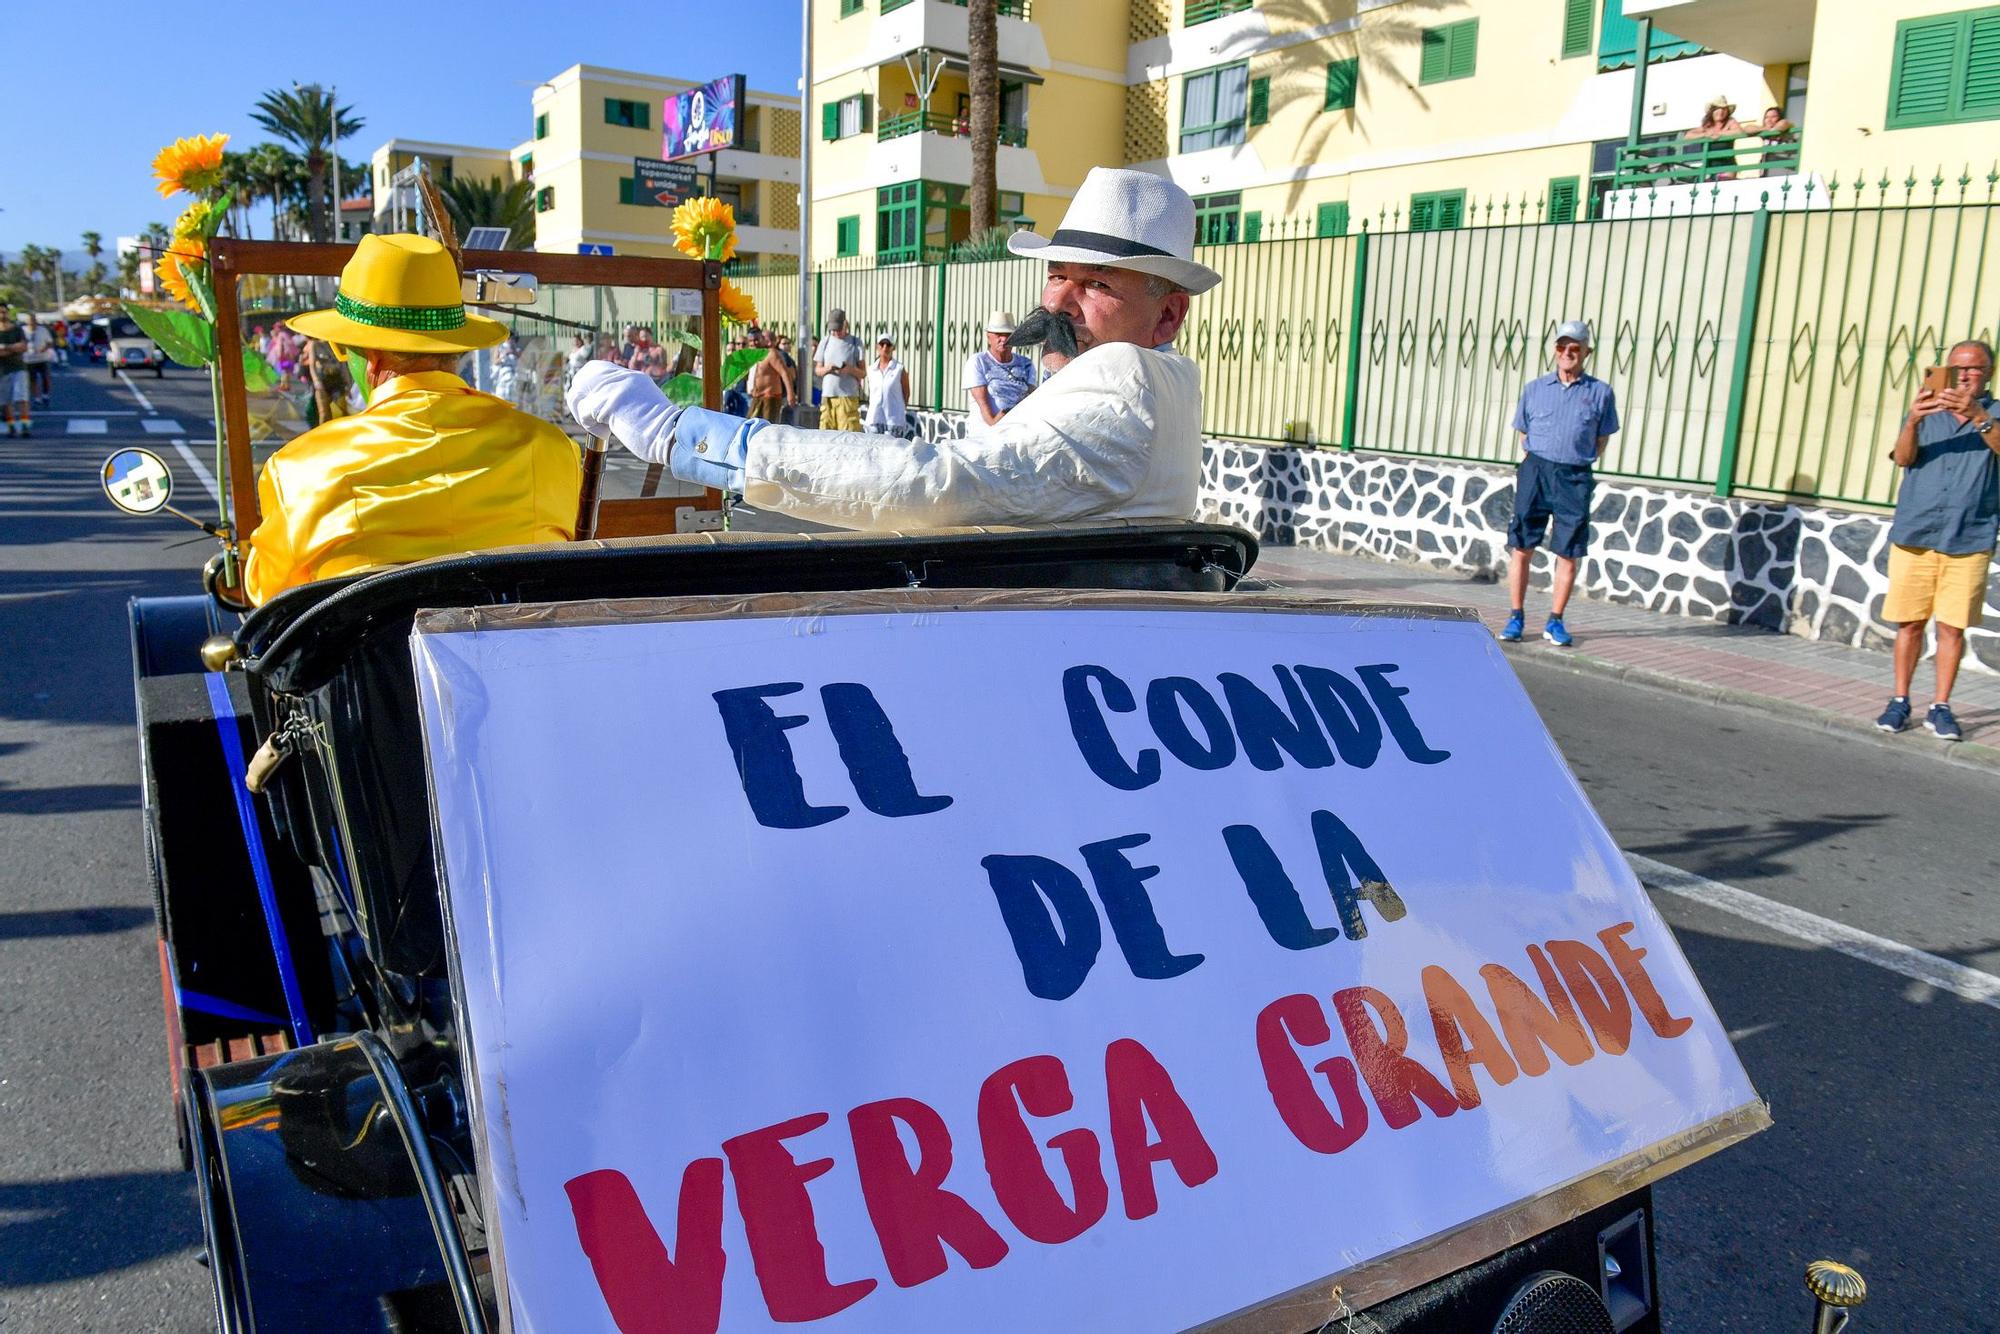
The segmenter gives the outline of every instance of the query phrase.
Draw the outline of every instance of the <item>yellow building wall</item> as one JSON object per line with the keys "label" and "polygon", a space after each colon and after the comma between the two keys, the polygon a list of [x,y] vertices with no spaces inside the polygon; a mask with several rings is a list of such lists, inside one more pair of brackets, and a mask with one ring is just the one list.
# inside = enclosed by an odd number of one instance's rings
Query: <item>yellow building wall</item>
{"label": "yellow building wall", "polygon": [[872,257],[876,247],[876,220],[877,198],[875,189],[871,187],[834,196],[815,199],[812,212],[811,253],[816,264],[847,263],[852,261],[836,261],[838,221],[850,215],[859,218],[860,255]]}
{"label": "yellow building wall", "polygon": [[1886,171],[1899,185],[1888,198],[1901,203],[1901,181],[1913,167],[1923,183],[1916,197],[1921,203],[1930,197],[1928,177],[1940,167],[1948,182],[1943,198],[1956,198],[1958,172],[1970,165],[1974,179],[1970,197],[1985,198],[1984,176],[2000,153],[2000,121],[1991,120],[1944,126],[1890,129],[1886,126],[1897,24],[1903,20],[1979,8],[1959,0],[1818,0],[1801,153],[1803,166],[1830,178],[1837,171],[1843,184],[1861,174],[1874,182]]}

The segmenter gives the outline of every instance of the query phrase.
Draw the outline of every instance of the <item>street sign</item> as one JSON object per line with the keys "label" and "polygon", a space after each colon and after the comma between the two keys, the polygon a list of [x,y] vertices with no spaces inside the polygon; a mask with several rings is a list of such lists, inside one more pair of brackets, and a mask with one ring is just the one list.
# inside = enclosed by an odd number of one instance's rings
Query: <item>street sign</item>
{"label": "street sign", "polygon": [[[1582,1214],[1769,1122],[1681,950],[1568,770],[1488,631],[1448,613],[1292,597],[921,590],[476,609],[421,616],[413,642],[483,1195],[513,1329],[968,1331],[1190,1329],[1332,1281],[1386,1296]],[[620,681],[646,695],[640,710],[577,709],[577,681]]]}
{"label": "street sign", "polygon": [[697,169],[692,162],[674,162],[642,157],[634,157],[633,203],[651,206],[673,207],[699,193]]}
{"label": "street sign", "polygon": [[608,243],[578,243],[578,251],[579,255],[594,256],[610,256],[614,254],[614,247]]}

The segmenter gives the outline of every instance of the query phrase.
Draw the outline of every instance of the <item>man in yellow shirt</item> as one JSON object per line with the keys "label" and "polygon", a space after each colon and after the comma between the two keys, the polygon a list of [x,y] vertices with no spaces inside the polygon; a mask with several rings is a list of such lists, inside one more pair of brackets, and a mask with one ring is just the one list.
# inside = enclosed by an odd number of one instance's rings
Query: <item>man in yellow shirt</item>
{"label": "man in yellow shirt", "polygon": [[333,309],[301,314],[289,322],[300,334],[362,353],[372,394],[366,411],[323,423],[282,447],[266,462],[258,482],[261,521],[248,540],[244,590],[258,604],[303,583],[369,569],[498,546],[572,539],[582,476],[579,449],[559,428],[470,388],[453,370],[464,353],[498,343],[508,335],[504,324],[464,311],[457,265],[442,245],[428,237],[395,234],[365,236],[343,271]]}

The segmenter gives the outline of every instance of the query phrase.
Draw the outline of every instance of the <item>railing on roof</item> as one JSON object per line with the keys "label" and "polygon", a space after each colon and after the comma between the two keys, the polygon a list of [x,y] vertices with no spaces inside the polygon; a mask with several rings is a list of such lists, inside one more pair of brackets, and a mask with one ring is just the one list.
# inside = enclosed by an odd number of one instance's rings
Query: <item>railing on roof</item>
{"label": "railing on roof", "polygon": [[1683,139],[1619,148],[1609,180],[1610,189],[1650,186],[1686,185],[1751,176],[1770,177],[1790,175],[1799,171],[1800,143],[1795,131],[1785,138],[1768,138],[1759,134],[1733,139]]}
{"label": "railing on roof", "polygon": [[[971,136],[969,119],[936,112],[918,111],[881,119],[877,133],[878,140],[888,140],[923,132],[937,133],[962,138]],[[1006,146],[1026,148],[1027,142],[1027,127],[1002,124],[999,128],[999,143]]]}

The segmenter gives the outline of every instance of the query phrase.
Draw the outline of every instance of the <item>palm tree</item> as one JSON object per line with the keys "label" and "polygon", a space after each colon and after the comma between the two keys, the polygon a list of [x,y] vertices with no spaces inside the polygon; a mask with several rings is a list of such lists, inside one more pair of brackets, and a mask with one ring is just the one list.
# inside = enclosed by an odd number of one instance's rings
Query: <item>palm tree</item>
{"label": "palm tree", "polygon": [[82,233],[80,238],[84,251],[93,262],[99,260],[103,252],[103,239],[101,234],[94,231],[87,230]]}
{"label": "palm tree", "polygon": [[329,203],[328,168],[331,154],[337,152],[339,142],[361,130],[366,122],[351,115],[352,107],[336,107],[333,94],[316,85],[295,85],[291,91],[270,90],[257,101],[251,117],[264,128],[297,148],[304,160],[308,180],[305,218],[310,239],[323,242],[331,238],[334,208]]}
{"label": "palm tree", "polygon": [[279,216],[288,203],[303,198],[308,180],[304,161],[280,144],[266,142],[255,145],[241,155],[241,172],[245,185],[245,197],[265,200],[270,203],[273,215],[273,239],[279,239]]}
{"label": "palm tree", "polygon": [[968,66],[970,130],[972,163],[969,209],[971,235],[980,236],[998,224],[996,167],[1000,93],[998,73],[997,0],[968,0]]}
{"label": "palm tree", "polygon": [[81,277],[87,294],[100,292],[108,271],[101,261],[103,250],[103,239],[100,233],[87,229],[80,235],[82,246],[91,263]]}
{"label": "palm tree", "polygon": [[526,249],[533,243],[535,232],[534,186],[530,180],[506,180],[468,175],[455,177],[442,183],[440,194],[461,239],[475,226],[503,226],[509,229],[505,249]]}

